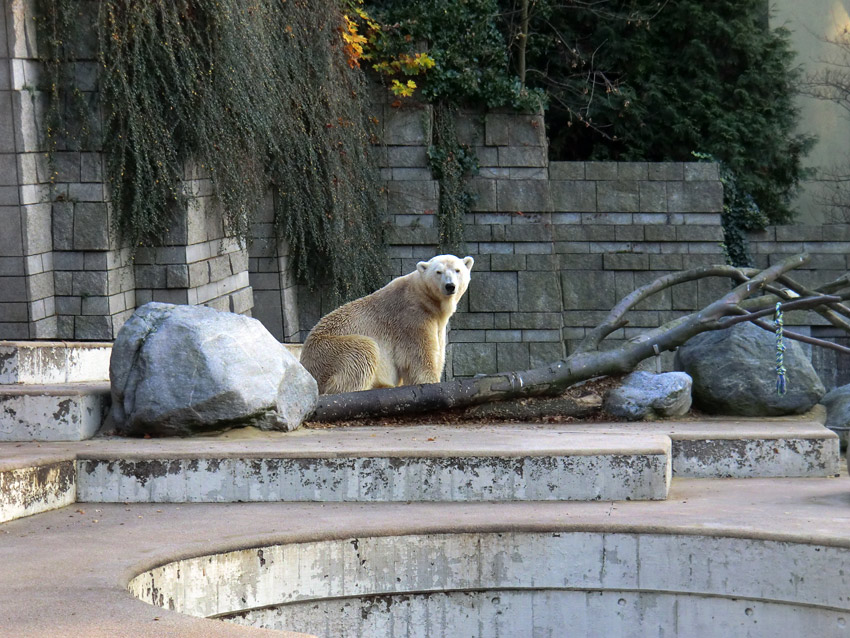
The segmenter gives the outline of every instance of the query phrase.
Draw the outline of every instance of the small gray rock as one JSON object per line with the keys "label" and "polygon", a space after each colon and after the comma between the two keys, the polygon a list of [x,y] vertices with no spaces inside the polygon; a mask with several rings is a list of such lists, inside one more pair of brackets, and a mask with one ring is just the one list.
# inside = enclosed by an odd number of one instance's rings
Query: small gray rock
{"label": "small gray rock", "polygon": [[180,306],[153,302],[140,307],[122,327],[113,346],[110,369],[114,424],[121,434],[189,435],[239,425],[254,425],[261,429],[294,430],[314,408],[318,397],[317,383],[302,365],[256,319],[199,306]]}
{"label": "small gray rock", "polygon": [[693,382],[693,401],[698,408],[712,414],[740,416],[778,416],[804,413],[817,404],[826,391],[804,350],[793,341],[786,340],[785,362],[787,391],[782,397],[777,393],[775,367],[776,348],[774,335],[750,323],[742,323],[727,329],[701,333],[680,346],[676,354],[675,367],[691,375]]}
{"label": "small gray rock", "polygon": [[687,413],[691,406],[691,376],[682,372],[655,374],[638,370],[627,376],[621,386],[611,390],[606,394],[603,405],[605,411],[614,416],[632,421],[643,420],[653,420],[664,417],[681,416]]}
{"label": "small gray rock", "polygon": [[825,426],[838,434],[842,451],[846,449],[848,444],[848,431],[850,431],[850,384],[834,388],[822,398],[821,403],[827,408],[827,418]]}

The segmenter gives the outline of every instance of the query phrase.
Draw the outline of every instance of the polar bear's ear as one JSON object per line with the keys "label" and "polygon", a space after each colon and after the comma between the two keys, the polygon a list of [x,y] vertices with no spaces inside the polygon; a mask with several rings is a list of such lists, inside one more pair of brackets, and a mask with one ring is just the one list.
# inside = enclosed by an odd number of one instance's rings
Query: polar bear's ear
{"label": "polar bear's ear", "polygon": [[463,260],[464,265],[470,270],[472,269],[474,263],[474,259],[470,256],[466,256]]}
{"label": "polar bear's ear", "polygon": [[428,267],[429,263],[424,261],[420,261],[417,265],[417,269],[420,273],[424,274],[426,271]]}

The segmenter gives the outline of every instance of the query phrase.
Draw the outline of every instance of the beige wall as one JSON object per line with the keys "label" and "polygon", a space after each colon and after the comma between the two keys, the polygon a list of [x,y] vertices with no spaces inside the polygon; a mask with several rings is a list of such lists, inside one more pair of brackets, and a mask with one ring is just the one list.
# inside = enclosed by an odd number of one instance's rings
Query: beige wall
{"label": "beige wall", "polygon": [[[772,4],[771,27],[785,26],[792,31],[792,45],[798,54],[797,62],[807,71],[814,71],[822,66],[822,61],[835,56],[836,48],[826,43],[825,39],[833,38],[846,28],[850,28],[850,0],[775,0]],[[802,117],[799,129],[818,136],[818,141],[805,161],[805,165],[814,168],[828,167],[843,161],[850,164],[850,120],[846,111],[834,104],[802,96],[799,100]],[[832,221],[829,211],[818,200],[819,184],[807,183],[795,205],[800,223],[821,223]]]}

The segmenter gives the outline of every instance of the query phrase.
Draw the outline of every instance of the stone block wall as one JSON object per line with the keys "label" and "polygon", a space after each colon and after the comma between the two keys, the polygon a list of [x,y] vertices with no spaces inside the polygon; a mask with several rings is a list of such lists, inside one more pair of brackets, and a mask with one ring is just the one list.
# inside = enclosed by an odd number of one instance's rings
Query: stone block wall
{"label": "stone block wall", "polygon": [[[499,112],[460,114],[457,124],[459,138],[474,149],[481,168],[469,184],[477,197],[465,224],[466,253],[476,258],[472,284],[452,321],[447,374],[463,376],[530,367],[562,358],[629,291],[667,272],[724,261],[720,221],[723,193],[716,165],[700,163],[660,163],[548,162],[543,115]],[[440,184],[432,178],[427,162],[431,116],[429,106],[414,105],[399,109],[383,104],[380,109],[384,147],[381,151],[383,177],[386,181],[386,210],[391,226],[389,235],[390,277],[412,272],[418,262],[438,253],[436,216]],[[630,326],[609,337],[612,343],[696,308],[696,304],[723,292],[723,282],[692,284],[644,304],[632,315]],[[333,309],[316,294],[299,306],[300,340],[321,315]]]}
{"label": "stone block wall", "polygon": [[[128,257],[110,235],[108,204],[104,190],[100,152],[84,152],[60,140],[52,162],[48,162],[42,124],[47,101],[43,92],[32,0],[15,0],[2,5],[0,36],[0,215],[0,338],[41,339],[111,339],[125,317],[132,283],[127,284],[123,271],[119,277],[113,271],[125,268]],[[96,62],[80,60],[75,66],[76,84],[84,101],[95,103]],[[98,138],[99,130],[92,130],[92,139]]]}
{"label": "stone block wall", "polygon": [[108,190],[104,188],[101,154],[92,152],[63,151],[56,154],[53,186],[47,188],[51,198],[54,298],[56,329],[52,338],[82,340],[111,340],[135,308],[133,267],[130,248],[117,240],[113,232]]}
{"label": "stone block wall", "polygon": [[7,338],[25,339],[46,337],[55,333],[56,327],[53,284],[53,259],[51,241],[51,204],[44,182],[48,179],[44,163],[39,161],[43,150],[36,117],[43,106],[43,100],[34,88],[38,70],[35,60],[37,54],[34,24],[28,17],[21,2],[4,2],[0,14],[0,334]]}
{"label": "stone block wall", "polygon": [[187,210],[175,214],[169,233],[160,246],[136,248],[134,264],[136,306],[153,301],[178,304],[205,305],[220,310],[249,315],[254,303],[248,275],[248,249],[228,233],[208,175],[192,166],[187,166],[184,176],[184,188],[192,195]]}
{"label": "stone block wall", "polygon": [[[549,179],[536,178],[533,190],[524,179],[510,180],[510,168],[475,178],[481,192],[495,193],[496,200],[479,198],[466,226],[467,252],[476,258],[472,287],[452,322],[452,374],[464,375],[530,367],[561,358],[597,324],[617,301],[633,289],[667,272],[723,261],[721,225],[722,192],[716,165],[572,162],[553,162],[541,173]],[[631,316],[631,326],[609,337],[612,343],[695,308],[698,302],[718,292],[717,284],[696,284],[643,305]],[[393,254],[400,272],[409,272],[419,257],[425,258],[436,250],[435,238],[414,230],[394,232]]]}
{"label": "stone block wall", "polygon": [[[269,194],[258,213],[252,230],[253,238],[249,250],[249,272],[254,302],[253,316],[262,322],[267,329],[281,342],[302,342],[301,328],[298,315],[299,286],[295,283],[289,264],[289,252],[285,243],[276,240],[273,223],[274,219],[273,195]],[[310,296],[305,289],[302,293],[302,306]]]}
{"label": "stone block wall", "polygon": [[[195,197],[188,212],[175,216],[169,235],[160,247],[132,249],[115,238],[108,188],[104,184],[103,155],[95,150],[82,152],[72,144],[60,145],[49,164],[43,139],[44,95],[38,90],[41,85],[33,0],[16,0],[4,3],[0,18],[0,339],[42,339],[111,340],[137,306],[151,300],[210,305],[219,309],[249,314],[253,303],[248,274],[248,251],[227,235],[220,212],[213,204],[209,179],[189,166],[184,177],[187,190]],[[75,63],[76,83],[87,103],[97,104],[96,69],[93,50],[89,59]],[[94,121],[91,139],[98,139],[100,134]],[[91,3],[90,15],[96,15],[96,3]]]}

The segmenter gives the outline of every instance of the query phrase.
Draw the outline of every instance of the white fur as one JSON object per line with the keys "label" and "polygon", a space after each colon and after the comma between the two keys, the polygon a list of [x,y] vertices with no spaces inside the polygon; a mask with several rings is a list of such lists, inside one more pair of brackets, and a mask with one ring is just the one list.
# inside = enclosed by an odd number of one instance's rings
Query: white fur
{"label": "white fur", "polygon": [[416,271],[395,279],[375,293],[344,305],[323,318],[309,334],[302,351],[301,362],[315,377],[322,393],[338,393],[407,384],[439,382],[445,363],[447,321],[455,311],[459,300],[467,290],[474,261],[472,257],[460,259],[452,255],[440,255],[418,263]]}

